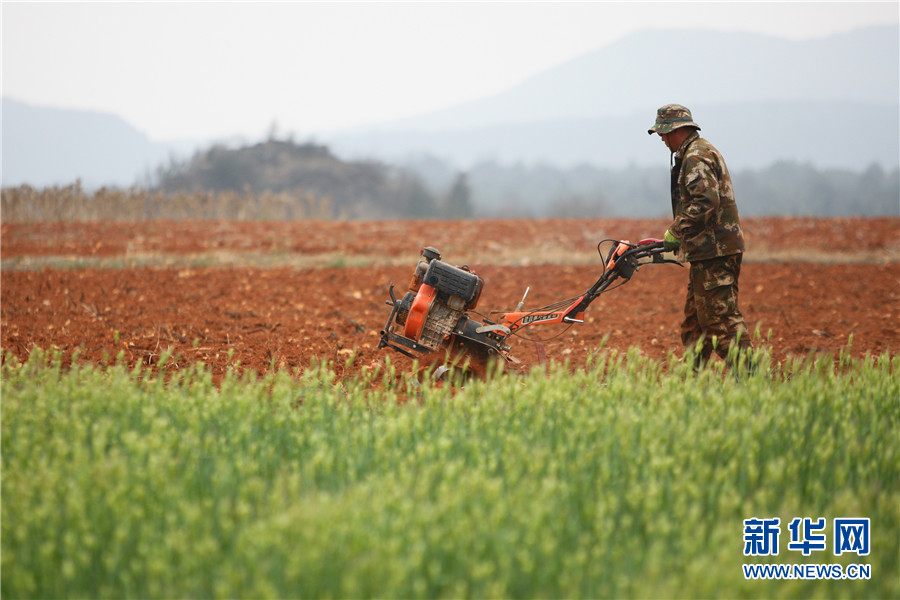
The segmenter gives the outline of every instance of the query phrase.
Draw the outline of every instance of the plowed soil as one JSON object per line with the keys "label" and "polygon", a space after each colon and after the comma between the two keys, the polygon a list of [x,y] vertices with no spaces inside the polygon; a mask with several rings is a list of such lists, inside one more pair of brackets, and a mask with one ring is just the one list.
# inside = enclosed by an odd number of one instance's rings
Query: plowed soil
{"label": "plowed soil", "polygon": [[[667,226],[666,220],[444,221],[262,223],[254,222],[2,224],[3,267],[0,294],[0,337],[4,359],[11,352],[23,361],[35,347],[60,350],[68,363],[76,351],[81,360],[106,365],[121,355],[129,365],[154,365],[164,352],[173,355],[168,367],[178,370],[201,360],[219,374],[236,364],[262,373],[270,369],[305,369],[314,360],[332,360],[342,374],[383,363],[387,351],[375,348],[390,309],[385,303],[389,283],[405,288],[423,245],[437,246],[448,263],[467,264],[486,280],[478,311],[511,310],[529,285],[528,309],[581,294],[602,271],[595,247],[602,238],[637,239],[659,235]],[[784,219],[745,219],[748,248],[741,277],[740,305],[751,331],[758,328],[777,361],[814,352],[838,353],[852,339],[852,355],[896,353],[900,342],[900,219]],[[647,265],[623,287],[604,294],[588,309],[586,323],[569,327],[533,325],[512,343],[514,354],[530,367],[551,359],[579,364],[607,338],[606,347],[624,351],[634,346],[653,358],[682,352],[678,331],[688,271],[675,265]],[[404,369],[410,362],[394,353],[390,357]]]}

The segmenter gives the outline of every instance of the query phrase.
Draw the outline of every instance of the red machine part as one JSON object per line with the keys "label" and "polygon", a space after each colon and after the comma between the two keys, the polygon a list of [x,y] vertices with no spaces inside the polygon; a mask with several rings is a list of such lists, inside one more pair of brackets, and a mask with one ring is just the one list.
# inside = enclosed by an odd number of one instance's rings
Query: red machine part
{"label": "red machine part", "polygon": [[425,323],[429,310],[437,292],[435,287],[422,283],[416,296],[412,303],[405,323],[404,336],[415,341],[418,341]]}

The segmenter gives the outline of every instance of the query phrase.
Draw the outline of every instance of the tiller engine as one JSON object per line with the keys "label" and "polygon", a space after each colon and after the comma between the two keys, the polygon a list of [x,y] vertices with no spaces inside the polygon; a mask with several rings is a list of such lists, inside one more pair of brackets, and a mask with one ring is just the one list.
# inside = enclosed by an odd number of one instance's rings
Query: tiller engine
{"label": "tiller engine", "polygon": [[[485,363],[491,358],[498,357],[510,362],[519,363],[510,353],[510,338],[526,326],[553,323],[572,324],[584,322],[584,312],[591,303],[617,281],[623,285],[643,263],[678,263],[663,256],[665,251],[662,240],[648,239],[633,245],[627,241],[605,240],[597,245],[604,269],[597,281],[581,295],[532,310],[523,310],[529,287],[515,311],[503,312],[493,311],[486,316],[475,312],[485,281],[467,266],[453,266],[443,261],[440,252],[432,247],[424,248],[405,294],[398,300],[395,295],[393,282],[389,288],[391,311],[379,342],[379,348],[388,347],[414,359],[442,352],[455,362],[470,359]],[[605,259],[601,248],[604,243],[613,244],[611,253]]]}

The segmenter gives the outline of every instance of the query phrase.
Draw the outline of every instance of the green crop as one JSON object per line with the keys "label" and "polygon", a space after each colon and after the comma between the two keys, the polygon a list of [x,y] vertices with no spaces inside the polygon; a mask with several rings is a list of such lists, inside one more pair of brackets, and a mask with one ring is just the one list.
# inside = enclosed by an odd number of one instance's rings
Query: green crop
{"label": "green crop", "polygon": [[[780,368],[764,364],[758,374],[736,379],[715,366],[696,375],[673,357],[661,363],[630,353],[601,352],[577,370],[561,364],[523,376],[498,374],[460,386],[440,386],[369,375],[340,381],[328,364],[293,373],[231,373],[218,383],[202,365],[186,372],[166,373],[78,365],[63,370],[58,359],[35,352],[25,365],[8,356],[2,368],[2,592],[4,598],[523,597],[812,597],[883,598],[900,596],[900,388],[897,357],[815,357]],[[787,550],[784,528],[780,555],[764,562],[871,564],[871,579],[848,581],[752,581],[743,578],[743,519],[811,517],[870,517],[871,554],[861,557],[819,552],[809,557]]]}

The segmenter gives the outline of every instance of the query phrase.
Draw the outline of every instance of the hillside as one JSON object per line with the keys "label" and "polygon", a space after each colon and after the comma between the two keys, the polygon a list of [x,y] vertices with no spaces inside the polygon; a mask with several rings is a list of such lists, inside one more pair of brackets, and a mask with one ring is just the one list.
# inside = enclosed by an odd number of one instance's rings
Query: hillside
{"label": "hillside", "polygon": [[205,152],[198,152],[190,159],[160,170],[156,187],[166,193],[193,191],[211,192],[242,191],[249,195],[283,194],[286,208],[286,218],[299,218],[310,213],[319,218],[341,218],[364,219],[395,217],[466,217],[470,215],[470,207],[450,204],[449,199],[430,192],[419,178],[409,171],[372,161],[343,161],[332,154],[327,147],[310,143],[304,144],[271,139],[263,143],[234,149],[216,145]]}
{"label": "hillside", "polygon": [[[761,35],[693,30],[650,30],[638,32],[530,78],[499,94],[431,113],[348,131],[314,133],[316,138],[344,161],[401,164],[425,154],[448,163],[452,171],[467,170],[481,162],[541,164],[567,169],[585,165],[602,169],[666,166],[667,153],[658,140],[644,134],[660,104],[675,101],[690,105],[706,136],[724,152],[733,173],[746,169],[766,169],[779,162],[795,162],[818,169],[866,170],[873,164],[892,171],[900,162],[900,28],[874,27],[828,37],[797,42]],[[214,146],[213,140],[193,142],[155,141],[114,114],[34,106],[3,97],[2,168],[4,188],[24,184],[39,187],[68,184],[79,178],[86,189],[143,183],[172,157],[182,159],[195,149]],[[704,66],[699,75],[691,64]]]}
{"label": "hillside", "polygon": [[[440,130],[390,130],[363,132],[336,136],[332,145],[337,153],[352,157],[378,156],[384,160],[401,162],[422,153],[433,154],[455,165],[467,168],[480,162],[546,164],[564,168],[587,164],[604,168],[621,169],[633,166],[665,166],[668,162],[668,152],[657,138],[646,135],[647,128],[653,123],[656,106],[647,106],[642,112],[613,117],[558,118],[541,121],[487,125],[478,127]],[[732,170],[767,168],[777,161],[797,161],[823,168],[866,169],[874,162],[887,169],[900,162],[900,105],[879,105],[848,102],[805,102],[797,101],[698,105],[690,107],[704,134],[724,153]],[[841,127],[837,139],[834,129],[826,125],[835,120],[835,115],[852,115],[852,126]],[[668,99],[671,95],[653,96]]]}
{"label": "hillside", "polygon": [[80,178],[85,186],[92,188],[107,185],[130,186],[164,162],[172,149],[166,145],[153,142],[144,134],[116,115],[98,112],[34,106],[5,97],[2,101],[2,170],[4,187],[26,183],[39,186],[68,184]]}
{"label": "hillside", "polygon": [[597,50],[540,73],[502,93],[440,111],[385,124],[384,129],[429,131],[473,128],[499,124],[630,115],[655,109],[668,101],[677,101],[690,106],[807,101],[823,103],[858,102],[869,104],[897,104],[900,79],[900,31],[897,27],[871,27],[817,39],[794,41],[758,34],[701,30],[643,30],[624,37]]}
{"label": "hillside", "polygon": [[645,135],[659,105],[674,101],[690,106],[705,132],[724,152],[732,169],[765,168],[778,161],[808,162],[817,167],[866,168],[874,162],[890,169],[900,161],[900,28],[874,27],[818,39],[795,42],[763,35],[695,30],[644,30],[537,75],[500,94],[423,115],[341,133],[330,140],[336,152],[352,155],[374,155],[397,161],[417,153],[427,152],[466,167],[483,160],[539,162],[568,167],[586,163],[607,168],[665,164],[665,153],[658,141]]}

